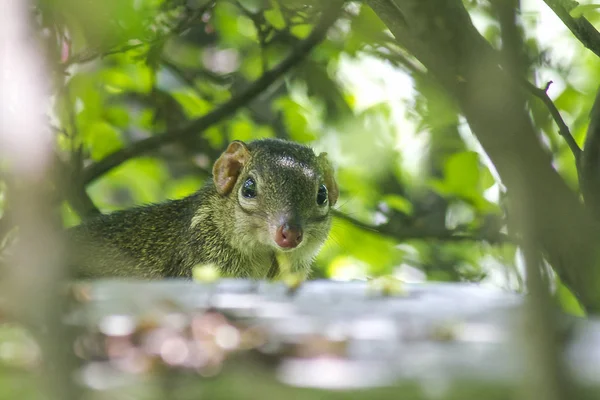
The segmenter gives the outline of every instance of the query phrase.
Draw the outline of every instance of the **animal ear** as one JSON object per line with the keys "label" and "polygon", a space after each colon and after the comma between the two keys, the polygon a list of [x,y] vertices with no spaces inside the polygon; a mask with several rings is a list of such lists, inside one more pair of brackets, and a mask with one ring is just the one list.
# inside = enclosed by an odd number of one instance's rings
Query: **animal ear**
{"label": "animal ear", "polygon": [[216,161],[213,166],[213,178],[216,189],[219,194],[224,195],[229,194],[232,190],[242,169],[246,164],[250,158],[250,153],[245,143],[236,140],[230,143],[227,148]]}
{"label": "animal ear", "polygon": [[324,175],[324,183],[327,188],[328,192],[328,199],[331,206],[335,205],[338,199],[339,195],[339,191],[337,183],[334,176],[334,169],[327,156],[327,153],[324,152],[319,154],[317,158],[321,169]]}

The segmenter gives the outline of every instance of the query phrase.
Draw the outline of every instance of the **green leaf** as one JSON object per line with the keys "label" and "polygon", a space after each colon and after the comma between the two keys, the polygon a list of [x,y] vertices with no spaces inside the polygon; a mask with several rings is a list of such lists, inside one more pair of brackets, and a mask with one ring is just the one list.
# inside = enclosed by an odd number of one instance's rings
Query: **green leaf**
{"label": "green leaf", "polygon": [[153,82],[152,71],[149,67],[140,63],[127,65],[127,68],[118,67],[103,70],[100,74],[100,79],[104,84],[106,90],[112,93],[133,92],[148,94],[151,91]]}
{"label": "green leaf", "polygon": [[254,41],[258,41],[258,32],[254,23],[251,19],[243,15],[237,18],[238,32],[242,35]]}
{"label": "green leaf", "polygon": [[383,197],[383,201],[386,203],[392,208],[405,214],[411,215],[413,211],[413,204],[409,200],[404,197],[397,195],[387,195]]}
{"label": "green leaf", "polygon": [[493,186],[496,182],[495,178],[494,177],[488,168],[484,166],[481,166],[480,183],[481,189],[486,190]]}
{"label": "green leaf", "polygon": [[557,285],[556,296],[564,311],[573,315],[582,317],[585,316],[585,312],[575,296],[573,294],[558,278],[557,281]]}
{"label": "green leaf", "polygon": [[380,41],[383,36],[381,34],[387,29],[385,25],[372,9],[363,3],[357,16],[352,19],[347,40],[345,40],[345,49],[352,55],[354,55],[366,45],[371,45]]}
{"label": "green leaf", "polygon": [[479,184],[480,176],[480,168],[478,156],[475,152],[470,151],[467,151],[454,154],[447,160],[444,166],[444,174],[446,186],[450,189],[451,192],[457,195],[462,195],[466,197],[470,197],[475,194]]}
{"label": "green leaf", "polygon": [[246,43],[250,43],[250,39],[243,34],[240,34],[239,29],[238,18],[240,15],[240,11],[235,5],[228,2],[216,2],[211,20],[211,22],[221,38],[221,45],[225,47],[230,46],[235,48],[239,48]]}
{"label": "green leaf", "polygon": [[185,197],[197,191],[202,185],[203,181],[195,176],[189,176],[177,180],[169,181],[167,186],[166,193],[167,198],[172,199],[177,199]]}
{"label": "green leaf", "polygon": [[238,0],[239,3],[243,8],[252,13],[256,13],[264,9],[266,1],[267,0]]}
{"label": "green leaf", "polygon": [[[145,204],[165,200],[165,194],[164,185],[169,175],[164,161],[152,158],[136,158],[130,160],[113,170],[104,175],[102,179],[95,182],[89,186],[89,192],[91,197],[95,200],[97,205],[103,210],[109,211],[140,204]],[[123,199],[123,193],[128,195],[122,201],[115,200],[114,192],[120,192]]]}
{"label": "green leaf", "polygon": [[[332,232],[330,236],[334,238],[335,242],[344,244],[343,250],[345,257],[350,257],[365,263],[370,275],[379,275],[391,273],[393,267],[401,260],[402,252],[397,249],[395,241],[370,232],[366,232],[343,220],[336,220],[332,228]],[[330,242],[325,245],[329,247],[330,252],[334,245]]]}
{"label": "green leaf", "polygon": [[98,160],[103,158],[107,155],[123,147],[123,143],[119,132],[111,125],[103,121],[99,121],[90,126],[86,132],[84,137],[85,137],[86,146],[90,152],[91,159]]}
{"label": "green leaf", "polygon": [[66,228],[71,227],[77,225],[81,222],[81,218],[77,214],[69,205],[67,202],[64,202],[61,207],[60,211],[62,216],[63,226]]}
{"label": "green leaf", "polygon": [[108,123],[112,125],[120,128],[124,128],[128,126],[129,122],[129,114],[125,108],[121,107],[114,106],[112,107],[107,107],[104,111],[104,117]]}
{"label": "green leaf", "polygon": [[578,18],[587,16],[593,13],[599,8],[600,8],[600,4],[586,4],[584,5],[579,5],[572,9],[569,13],[573,18]]}
{"label": "green leaf", "polygon": [[223,148],[225,145],[225,136],[222,130],[222,126],[213,126],[209,128],[204,132],[204,136],[212,148]]}
{"label": "green leaf", "polygon": [[255,138],[253,136],[254,125],[246,120],[235,120],[231,125],[231,140],[249,141]]}
{"label": "green leaf", "polygon": [[205,114],[212,108],[212,105],[203,99],[198,96],[192,89],[186,89],[182,91],[176,91],[172,93],[172,97],[182,106],[185,113],[188,118],[196,118]]}
{"label": "green leaf", "polygon": [[289,30],[292,34],[300,39],[304,39],[305,38],[310,34],[312,30],[312,26],[307,24],[302,24],[300,25],[295,25]]}
{"label": "green leaf", "polygon": [[77,129],[81,130],[85,130],[89,124],[94,123],[102,117],[104,104],[103,91],[99,90],[98,77],[96,74],[81,73],[74,76],[68,83],[69,97],[61,97],[57,106],[62,126],[67,127],[71,130],[71,112],[75,112],[75,117]]}
{"label": "green leaf", "polygon": [[256,53],[251,53],[245,58],[241,67],[241,71],[245,78],[249,80],[255,80],[260,77],[263,71],[261,57]]}
{"label": "green leaf", "polygon": [[274,7],[274,8],[267,10],[263,13],[265,19],[275,28],[279,30],[285,28],[286,22],[278,6]]}

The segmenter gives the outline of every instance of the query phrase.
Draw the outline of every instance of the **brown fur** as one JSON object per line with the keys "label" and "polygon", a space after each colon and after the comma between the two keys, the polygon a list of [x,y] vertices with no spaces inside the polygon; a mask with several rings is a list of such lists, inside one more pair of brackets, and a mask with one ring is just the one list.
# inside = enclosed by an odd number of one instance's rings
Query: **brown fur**
{"label": "brown fur", "polygon": [[[294,271],[308,274],[314,257],[328,236],[331,224],[330,208],[337,201],[338,191],[331,166],[323,153],[318,156],[308,147],[294,143],[275,139],[265,139],[247,143],[234,141],[215,163],[213,170],[214,179],[194,194],[183,199],[129,209],[98,217],[68,230],[71,252],[70,263],[77,277],[134,277],[143,278],[190,277],[194,265],[210,263],[217,265],[224,276],[264,278],[279,259],[285,258]],[[298,248],[284,252],[277,249],[273,241],[274,230],[284,221],[293,221],[303,227],[304,239]],[[247,199],[240,195],[240,188],[250,173],[257,182],[257,198]],[[325,184],[328,189],[328,202],[322,207],[315,202],[319,184]]]}

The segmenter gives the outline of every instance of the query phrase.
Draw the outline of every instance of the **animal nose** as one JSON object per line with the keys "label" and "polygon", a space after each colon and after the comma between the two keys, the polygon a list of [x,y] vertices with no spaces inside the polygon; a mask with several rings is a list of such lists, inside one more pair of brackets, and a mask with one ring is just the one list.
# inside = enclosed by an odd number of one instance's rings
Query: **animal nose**
{"label": "animal nose", "polygon": [[275,241],[280,247],[285,248],[294,248],[298,246],[301,242],[303,238],[303,234],[302,229],[298,226],[292,225],[288,223],[284,223],[277,228],[275,236]]}

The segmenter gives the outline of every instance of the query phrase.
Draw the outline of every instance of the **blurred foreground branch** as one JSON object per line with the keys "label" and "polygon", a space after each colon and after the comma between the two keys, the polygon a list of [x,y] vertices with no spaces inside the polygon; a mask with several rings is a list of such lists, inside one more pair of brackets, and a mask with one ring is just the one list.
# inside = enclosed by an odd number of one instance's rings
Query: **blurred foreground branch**
{"label": "blurred foreground branch", "polygon": [[11,259],[5,260],[6,275],[1,293],[5,296],[9,314],[28,327],[41,347],[43,370],[34,375],[40,384],[33,383],[48,399],[65,400],[78,398],[71,379],[74,363],[70,340],[62,321],[65,310],[65,298],[62,294],[63,270],[61,261],[62,247],[58,226],[53,223],[54,207],[49,195],[53,149],[53,135],[47,128],[45,115],[49,101],[47,90],[49,83],[37,39],[30,28],[29,1],[4,1],[0,19],[0,103],[0,154],[7,163],[9,181],[16,183],[11,186],[11,223],[18,226],[18,236]]}
{"label": "blurred foreground branch", "polygon": [[129,147],[116,151],[98,162],[89,166],[83,171],[82,180],[84,184],[90,183],[112,169],[130,159],[168,144],[200,133],[210,127],[219,123],[246,105],[305,58],[315,46],[319,44],[326,36],[329,28],[338,20],[344,0],[336,0],[330,2],[327,7],[323,10],[321,18],[311,33],[294,47],[289,55],[275,67],[266,72],[238,95],[232,98],[209,113],[188,123],[178,130],[165,132],[139,141]]}

